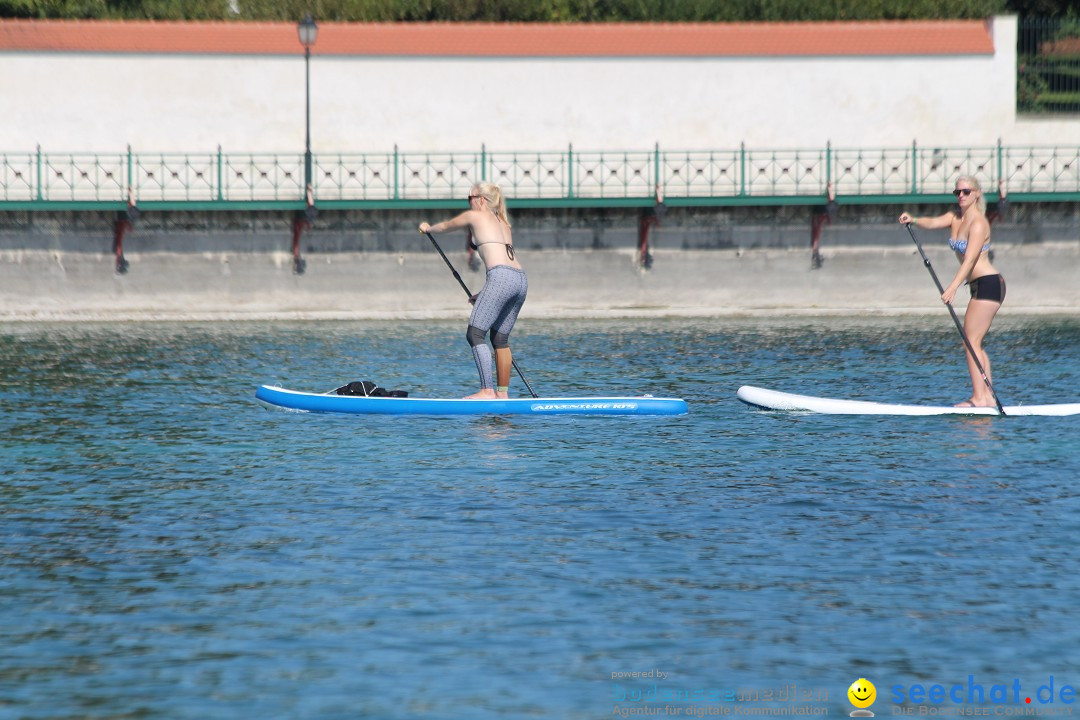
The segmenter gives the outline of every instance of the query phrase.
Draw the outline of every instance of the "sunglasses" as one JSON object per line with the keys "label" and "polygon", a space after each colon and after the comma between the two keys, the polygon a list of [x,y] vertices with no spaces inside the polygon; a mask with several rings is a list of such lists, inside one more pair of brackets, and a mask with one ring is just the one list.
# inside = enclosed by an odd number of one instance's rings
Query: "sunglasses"
{"label": "sunglasses", "polygon": [[973,190],[969,188],[964,188],[960,189],[957,189],[953,191],[954,196],[959,197],[962,195],[967,196],[971,194]]}
{"label": "sunglasses", "polygon": [[483,196],[477,195],[469,195],[468,197],[468,201],[470,201],[474,199],[478,199]]}

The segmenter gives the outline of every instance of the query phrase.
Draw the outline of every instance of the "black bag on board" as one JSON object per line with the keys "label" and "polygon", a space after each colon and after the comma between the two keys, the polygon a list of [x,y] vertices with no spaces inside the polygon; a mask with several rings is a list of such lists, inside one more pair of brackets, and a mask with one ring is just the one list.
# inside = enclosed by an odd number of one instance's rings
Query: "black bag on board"
{"label": "black bag on board", "polygon": [[339,395],[373,397],[408,397],[408,392],[400,390],[388,390],[378,387],[373,381],[361,381],[351,382],[336,389],[335,393]]}

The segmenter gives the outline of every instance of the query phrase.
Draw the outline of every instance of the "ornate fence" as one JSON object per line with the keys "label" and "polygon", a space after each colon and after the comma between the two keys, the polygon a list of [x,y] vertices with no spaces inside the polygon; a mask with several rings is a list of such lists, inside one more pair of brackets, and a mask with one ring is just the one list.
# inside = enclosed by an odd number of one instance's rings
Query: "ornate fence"
{"label": "ornate fence", "polygon": [[[493,152],[441,152],[325,153],[314,156],[313,198],[316,205],[356,207],[463,201],[474,181],[486,180],[498,183],[511,201],[521,205],[618,204],[651,204],[659,195],[672,204],[790,204],[818,202],[832,190],[844,202],[887,202],[948,194],[959,175],[975,176],[990,195],[1002,190],[1017,199],[1080,201],[1080,147],[922,147],[914,144],[900,148],[862,148],[687,150],[599,151]],[[133,201],[139,205],[195,206],[224,209],[252,204],[304,205],[305,199],[303,154],[256,153],[139,153],[104,154],[44,152],[0,153],[0,209],[44,209],[59,204],[91,207]]]}

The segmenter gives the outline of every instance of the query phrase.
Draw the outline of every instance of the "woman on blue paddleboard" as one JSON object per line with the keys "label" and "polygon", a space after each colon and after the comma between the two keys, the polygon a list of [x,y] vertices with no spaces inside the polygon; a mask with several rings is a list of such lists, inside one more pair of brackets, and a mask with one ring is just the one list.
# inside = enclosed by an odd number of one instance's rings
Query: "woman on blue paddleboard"
{"label": "woman on blue paddleboard", "polygon": [[950,229],[949,245],[960,262],[960,268],[941,296],[944,303],[951,303],[961,284],[968,284],[971,297],[965,314],[964,332],[986,373],[985,382],[974,358],[965,348],[965,353],[973,388],[972,397],[956,407],[996,407],[996,400],[987,384],[992,381],[990,359],[981,345],[1005,297],[1005,280],[992,264],[990,258],[990,224],[985,214],[986,202],[981,187],[975,177],[963,176],[957,179],[954,192],[958,205],[946,213],[933,218],[917,218],[904,211],[899,218],[901,224],[912,223],[919,227],[929,229]]}
{"label": "woman on blue paddleboard", "polygon": [[[452,219],[432,225],[422,221],[419,226],[421,233],[442,233],[459,229],[471,230],[471,248],[476,251],[485,264],[486,274],[484,287],[468,301],[474,305],[466,334],[480,378],[481,390],[466,397],[472,399],[508,398],[508,389],[512,360],[508,339],[527,295],[527,278],[521,264],[516,258],[505,200],[500,188],[493,183],[479,182],[472,187],[468,199],[470,209]],[[492,372],[492,354],[484,338],[490,330],[494,351],[495,376]]]}

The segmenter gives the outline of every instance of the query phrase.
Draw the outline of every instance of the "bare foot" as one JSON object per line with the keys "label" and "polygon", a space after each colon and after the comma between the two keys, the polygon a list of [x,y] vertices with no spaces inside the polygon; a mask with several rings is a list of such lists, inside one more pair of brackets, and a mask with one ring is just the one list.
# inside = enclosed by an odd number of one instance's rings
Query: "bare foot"
{"label": "bare foot", "polygon": [[499,399],[509,399],[509,397],[508,392],[500,392],[496,391],[496,398]]}
{"label": "bare foot", "polygon": [[996,408],[996,404],[992,399],[988,401],[973,398],[954,405],[954,407],[963,408]]}
{"label": "bare foot", "polygon": [[484,388],[478,392],[465,397],[462,399],[496,399],[497,397],[495,391],[489,388]]}

